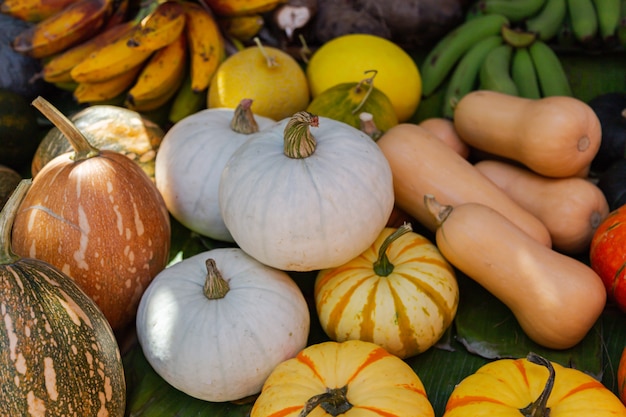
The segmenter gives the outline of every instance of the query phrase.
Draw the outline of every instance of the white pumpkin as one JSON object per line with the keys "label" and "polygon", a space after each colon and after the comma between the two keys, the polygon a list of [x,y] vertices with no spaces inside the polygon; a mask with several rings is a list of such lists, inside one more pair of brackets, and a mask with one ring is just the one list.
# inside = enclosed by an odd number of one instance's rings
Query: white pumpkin
{"label": "white pumpkin", "polygon": [[309,271],[339,266],[362,253],[377,237],[385,226],[393,208],[394,198],[392,175],[388,162],[376,143],[363,132],[345,123],[328,118],[315,116],[307,112],[300,112],[256,134],[235,152],[222,172],[219,190],[219,202],[223,220],[236,242],[243,250],[263,263],[279,269],[291,271]]}
{"label": "white pumpkin", "polygon": [[279,363],[294,356],[306,346],[310,325],[310,312],[301,290],[288,274],[261,264],[238,248],[218,248],[201,253],[185,259],[163,270],[152,282],[143,295],[138,310],[136,324],[138,340],[147,360],[159,375],[172,386],[193,397],[208,401],[220,402],[237,400],[260,392],[264,381]]}
{"label": "white pumpkin", "polygon": [[236,109],[226,108],[216,108],[206,109],[189,116],[176,123],[164,136],[155,161],[155,182],[172,216],[189,229],[200,234],[220,241],[234,242],[221,217],[218,201],[218,188],[222,169],[235,150],[248,139],[251,134],[276,122],[266,117],[253,115],[251,110],[252,100],[244,99]]}

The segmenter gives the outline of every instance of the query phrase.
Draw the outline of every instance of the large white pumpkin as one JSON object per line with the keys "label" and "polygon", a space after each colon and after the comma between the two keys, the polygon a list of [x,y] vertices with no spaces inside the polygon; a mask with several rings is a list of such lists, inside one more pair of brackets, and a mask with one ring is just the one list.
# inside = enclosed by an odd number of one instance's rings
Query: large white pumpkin
{"label": "large white pumpkin", "polygon": [[188,116],[177,123],[165,134],[155,160],[155,182],[163,197],[169,211],[174,218],[192,231],[217,240],[229,242],[233,240],[221,217],[218,201],[218,190],[221,171],[235,150],[247,140],[252,133],[276,123],[270,118],[251,114],[252,100],[244,99],[237,109],[225,108],[216,108],[206,109]]}
{"label": "large white pumpkin", "polygon": [[[185,259],[163,270],[152,282],[143,295],[139,306],[136,324],[138,340],[147,360],[159,375],[172,386],[193,397],[208,401],[220,402],[237,400],[260,392],[264,381],[279,363],[294,356],[306,346],[310,324],[309,310],[301,290],[288,274],[261,264],[238,248],[221,248],[207,251]],[[207,282],[210,259],[219,272],[215,281]],[[209,288],[221,294],[208,296]]]}
{"label": "large white pumpkin", "polygon": [[222,217],[237,244],[245,251],[263,263],[282,270],[308,271],[338,266],[359,255],[374,241],[385,226],[394,205],[392,174],[387,160],[375,142],[363,132],[345,123],[304,112],[300,112],[256,134],[235,152],[223,170],[219,190],[219,201]]}

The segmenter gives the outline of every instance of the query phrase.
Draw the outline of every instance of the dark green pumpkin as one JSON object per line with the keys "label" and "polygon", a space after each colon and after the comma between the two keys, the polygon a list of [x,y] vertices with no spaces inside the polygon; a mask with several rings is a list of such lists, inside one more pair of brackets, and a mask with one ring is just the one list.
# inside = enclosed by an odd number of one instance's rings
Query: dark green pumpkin
{"label": "dark green pumpkin", "polygon": [[29,101],[19,94],[5,89],[0,89],[0,163],[20,172],[28,165],[35,152],[41,138],[40,131],[37,124],[37,111],[31,106]]}
{"label": "dark green pumpkin", "polygon": [[0,346],[1,416],[72,416],[83,417],[96,416],[123,417],[125,411],[126,389],[123,365],[116,339],[106,319],[96,305],[69,277],[50,265],[40,260],[18,257],[10,251],[10,232],[14,214],[30,186],[31,180],[22,180],[0,214],[0,287],[1,295]]}
{"label": "dark green pumpkin", "polygon": [[20,181],[21,181],[22,177],[18,172],[11,168],[0,164],[0,209],[2,208],[15,188],[16,188]]}
{"label": "dark green pumpkin", "polygon": [[625,204],[626,204],[626,158],[622,158],[610,164],[608,168],[599,175],[598,181],[597,185],[605,195],[611,211],[615,210]]}
{"label": "dark green pumpkin", "polygon": [[610,92],[596,96],[588,102],[589,106],[593,109],[601,123],[602,131],[602,138],[600,147],[592,163],[592,168],[594,171],[601,172],[609,168],[612,163],[618,160],[626,157],[626,92]]}

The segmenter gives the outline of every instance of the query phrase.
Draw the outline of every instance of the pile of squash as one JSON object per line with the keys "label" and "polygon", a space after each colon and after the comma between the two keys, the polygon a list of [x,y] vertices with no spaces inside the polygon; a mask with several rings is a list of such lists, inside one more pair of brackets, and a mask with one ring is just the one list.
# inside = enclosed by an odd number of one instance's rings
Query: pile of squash
{"label": "pile of squash", "polygon": [[[242,405],[251,417],[347,415],[436,416],[433,395],[408,360],[432,350],[450,334],[462,295],[459,277],[469,277],[508,307],[527,338],[539,347],[560,352],[576,347],[592,330],[609,304],[626,310],[623,262],[625,208],[594,180],[600,155],[618,163],[614,150],[602,149],[605,123],[593,106],[573,97],[550,97],[534,100],[488,91],[471,91],[456,104],[454,120],[430,118],[416,123],[391,116],[392,106],[370,80],[345,86],[320,108],[328,111],[340,97],[358,111],[370,96],[377,101],[356,119],[351,106],[334,115],[319,115],[305,109],[279,121],[253,113],[253,99],[244,97],[235,108],[208,108],[183,119],[165,131],[140,115],[114,106],[93,107],[69,118],[40,96],[32,104],[55,126],[41,143],[33,163],[33,181],[22,180],[0,214],[0,274],[6,298],[2,305],[4,360],[0,374],[11,400],[0,405],[0,415],[35,413],[125,416],[141,414],[130,382],[138,385],[121,354],[140,350],[151,372],[191,401]],[[525,415],[558,415],[560,409],[597,416],[626,416],[625,397],[584,372],[530,352],[527,357],[491,360],[447,391],[442,415],[450,417],[515,410]],[[202,243],[196,248],[178,248],[175,234],[181,230]],[[113,126],[128,129],[114,136],[135,138],[120,145],[100,136]],[[326,335],[322,343],[310,335],[316,325]],[[622,391],[626,360],[619,366]],[[386,114],[389,126],[375,123]]]}

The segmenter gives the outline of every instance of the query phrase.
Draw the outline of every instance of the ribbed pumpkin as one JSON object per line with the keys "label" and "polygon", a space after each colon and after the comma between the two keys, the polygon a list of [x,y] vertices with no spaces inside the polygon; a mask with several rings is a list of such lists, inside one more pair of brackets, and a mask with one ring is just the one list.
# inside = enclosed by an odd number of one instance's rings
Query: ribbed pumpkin
{"label": "ribbed pumpkin", "polygon": [[309,271],[338,266],[357,256],[373,242],[384,227],[393,208],[394,199],[391,169],[381,150],[369,136],[348,124],[306,112],[300,112],[258,132],[238,148],[222,171],[219,189],[219,204],[223,220],[235,241],[242,249],[261,262],[278,269],[290,271]]}
{"label": "ribbed pumpkin", "polygon": [[259,396],[256,400],[251,411],[251,417],[338,417],[356,417],[373,416],[396,417],[434,417],[434,411],[420,378],[407,363],[376,344],[357,340],[342,342],[332,341],[311,345],[302,350],[297,356],[278,365],[267,379]]}
{"label": "ribbed pumpkin", "polygon": [[331,339],[338,341],[356,339],[376,343],[391,353],[402,358],[413,356],[428,349],[438,341],[452,322],[459,302],[459,290],[453,268],[442,256],[435,245],[423,236],[413,232],[408,223],[396,228],[385,228],[374,243],[358,257],[339,267],[320,271],[316,279],[314,290],[315,303],[322,328]]}
{"label": "ribbed pumpkin", "polygon": [[223,222],[218,201],[218,192],[221,173],[229,158],[252,134],[275,123],[272,119],[254,115],[251,108],[253,101],[245,98],[235,109],[227,108],[213,108],[200,111],[185,118],[176,124],[166,133],[156,158],[155,171],[156,184],[172,216],[192,231],[217,240],[231,242],[233,238]]}
{"label": "ribbed pumpkin", "polygon": [[163,200],[154,183],[137,164],[118,152],[97,149],[91,146],[85,137],[59,112],[40,97],[34,101],[35,105],[61,129],[74,146],[75,152],[62,154],[45,165],[36,177],[15,218],[12,240],[14,250],[17,254],[43,260],[55,266],[74,279],[87,294],[94,299],[116,331],[133,321],[141,295],[154,276],[163,269],[168,261],[171,235],[169,215]]}
{"label": "ribbed pumpkin", "polygon": [[626,417],[626,409],[617,396],[599,381],[580,370],[564,367],[532,353],[525,358],[517,359],[499,359],[485,365],[464,379],[456,386],[448,399],[443,417],[472,417],[479,416],[502,417],[578,417],[583,416],[606,417]]}
{"label": "ribbed pumpkin", "polygon": [[[155,164],[155,157],[165,133],[160,126],[136,112],[122,107],[110,105],[92,105],[70,117],[71,122],[87,137],[91,145],[101,150],[109,150],[121,153],[137,163],[149,177],[154,178]],[[74,150],[71,144],[57,127],[52,127],[39,144],[33,157],[31,165],[32,176],[35,177],[45,164],[49,162],[57,156]]]}
{"label": "ribbed pumpkin", "polygon": [[126,392],[124,371],[116,339],[105,317],[95,304],[76,284],[72,279],[48,263],[33,258],[22,258],[12,253],[10,246],[11,225],[19,204],[31,185],[31,180],[22,180],[0,214],[0,290],[1,294],[0,347],[0,375],[2,398],[0,402],[0,416],[96,416],[123,417],[125,412]]}

